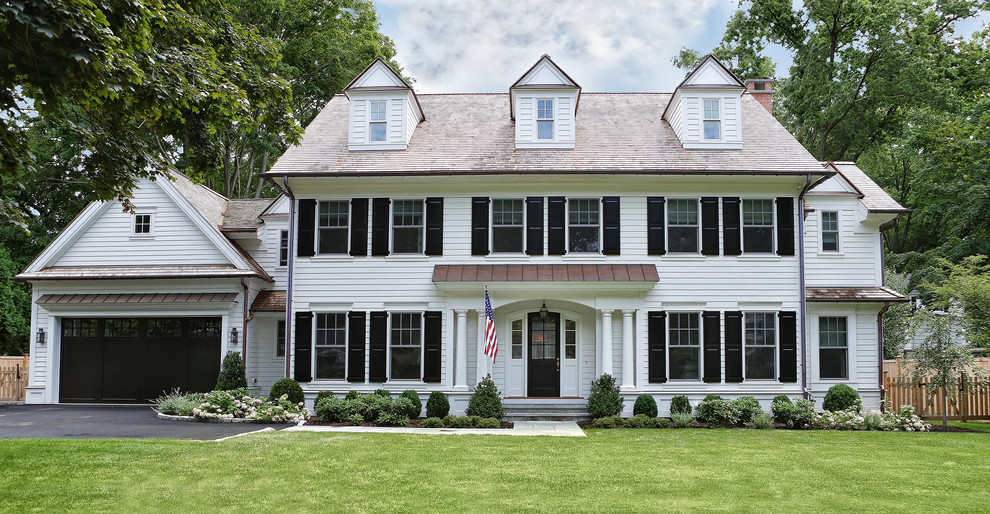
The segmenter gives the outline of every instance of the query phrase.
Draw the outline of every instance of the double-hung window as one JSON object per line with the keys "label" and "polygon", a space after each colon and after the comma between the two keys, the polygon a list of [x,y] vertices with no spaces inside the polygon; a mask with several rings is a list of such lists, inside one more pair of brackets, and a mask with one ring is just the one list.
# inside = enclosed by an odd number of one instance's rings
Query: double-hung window
{"label": "double-hung window", "polygon": [[369,124],[369,133],[371,142],[383,142],[387,141],[387,101],[370,101]]}
{"label": "double-hung window", "polygon": [[701,364],[700,359],[701,352],[700,313],[672,313],[669,318],[669,379],[700,379]]}
{"label": "double-hung window", "polygon": [[819,317],[819,326],[820,379],[844,379],[848,378],[847,364],[848,360],[847,327],[847,317]]}
{"label": "double-hung window", "polygon": [[348,213],[349,201],[321,201],[319,205],[318,228],[320,254],[343,254],[348,252]]}
{"label": "double-hung window", "polygon": [[703,103],[704,117],[703,122],[704,140],[717,140],[721,139],[720,99],[704,99]]}
{"label": "double-hung window", "polygon": [[275,353],[276,357],[284,357],[286,345],[285,344],[285,333],[286,325],[285,320],[277,320],[275,328]]}
{"label": "double-hung window", "polygon": [[317,321],[315,347],[315,379],[345,379],[346,357],[346,315],[342,313],[319,313],[316,315]]}
{"label": "double-hung window", "polygon": [[773,201],[769,199],[746,199],[742,201],[743,223],[743,253],[773,253],[774,224],[774,216]]}
{"label": "double-hung window", "polygon": [[421,378],[422,350],[423,346],[422,313],[391,313],[391,338],[390,342],[391,358],[391,379],[409,379],[416,380]]}
{"label": "double-hung window", "polygon": [[668,205],[668,228],[669,252],[698,253],[699,223],[698,199],[670,199]]}
{"label": "double-hung window", "polygon": [[774,379],[776,366],[775,361],[776,350],[775,323],[775,313],[745,313],[745,379]]}
{"label": "double-hung window", "polygon": [[288,261],[288,253],[289,233],[285,230],[280,231],[279,244],[279,266],[286,266]]}
{"label": "double-hung window", "polygon": [[492,199],[492,247],[494,252],[513,253],[523,253],[524,214],[523,199]]}
{"label": "double-hung window", "polygon": [[568,234],[569,252],[588,253],[600,252],[600,219],[599,215],[600,199],[568,199],[569,215]]}
{"label": "double-hung window", "polygon": [[821,214],[821,221],[822,251],[839,252],[839,233],[838,212],[834,211],[823,211]]}
{"label": "double-hung window", "polygon": [[133,215],[133,234],[138,235],[150,235],[152,232],[152,214],[145,214],[139,213]]}
{"label": "double-hung window", "polygon": [[422,200],[394,200],[393,205],[393,253],[400,254],[424,254],[424,204]]}
{"label": "double-hung window", "polygon": [[541,140],[552,140],[554,137],[554,100],[550,99],[539,99],[537,102],[537,138]]}

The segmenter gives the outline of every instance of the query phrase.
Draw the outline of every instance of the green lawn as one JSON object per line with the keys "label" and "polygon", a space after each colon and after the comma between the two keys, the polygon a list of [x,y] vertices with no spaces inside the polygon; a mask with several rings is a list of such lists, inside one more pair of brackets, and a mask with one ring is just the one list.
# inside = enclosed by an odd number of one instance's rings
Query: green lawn
{"label": "green lawn", "polygon": [[483,436],[412,436],[385,434],[268,433],[219,442],[104,440],[0,440],[0,510],[13,511],[270,511],[504,512],[591,511],[722,511],[726,512],[915,511],[973,512],[990,510],[990,435],[971,433],[896,433],[727,430],[624,430],[590,430],[587,438]]}

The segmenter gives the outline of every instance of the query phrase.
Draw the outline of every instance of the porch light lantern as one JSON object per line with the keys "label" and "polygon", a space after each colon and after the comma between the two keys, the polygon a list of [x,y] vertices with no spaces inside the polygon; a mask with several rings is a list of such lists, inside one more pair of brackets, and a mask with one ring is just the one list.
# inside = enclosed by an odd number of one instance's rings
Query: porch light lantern
{"label": "porch light lantern", "polygon": [[238,342],[238,332],[236,327],[231,328],[230,343],[235,346]]}
{"label": "porch light lantern", "polygon": [[544,301],[542,306],[539,311],[540,319],[542,322],[546,322],[548,319],[549,312],[546,306]]}
{"label": "porch light lantern", "polygon": [[46,332],[44,328],[39,328],[37,332],[37,343],[42,345],[47,343],[46,342]]}

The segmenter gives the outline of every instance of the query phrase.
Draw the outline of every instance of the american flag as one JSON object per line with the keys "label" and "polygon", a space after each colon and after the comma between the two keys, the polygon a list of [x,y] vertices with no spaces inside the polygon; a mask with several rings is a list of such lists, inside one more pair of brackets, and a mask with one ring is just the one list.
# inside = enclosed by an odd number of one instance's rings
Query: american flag
{"label": "american flag", "polygon": [[485,310],[486,320],[485,341],[486,343],[484,353],[487,356],[491,357],[493,363],[495,362],[498,351],[498,345],[493,313],[487,288],[486,287],[485,296]]}

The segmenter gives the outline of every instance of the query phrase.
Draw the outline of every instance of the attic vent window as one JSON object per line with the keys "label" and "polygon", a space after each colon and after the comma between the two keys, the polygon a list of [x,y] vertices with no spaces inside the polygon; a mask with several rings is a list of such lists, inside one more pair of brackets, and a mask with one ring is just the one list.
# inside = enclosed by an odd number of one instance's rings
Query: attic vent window
{"label": "attic vent window", "polygon": [[370,122],[369,127],[370,137],[370,141],[375,142],[382,142],[386,141],[386,135],[387,131],[386,108],[387,102],[383,101],[372,101],[370,104]]}
{"label": "attic vent window", "polygon": [[554,122],[554,110],[553,99],[537,100],[537,123],[538,139],[545,140],[549,140],[554,138],[554,132],[553,128]]}
{"label": "attic vent window", "polygon": [[719,100],[715,99],[704,99],[704,119],[703,123],[704,133],[704,139],[709,140],[719,140],[721,135],[721,124]]}
{"label": "attic vent window", "polygon": [[133,234],[138,235],[149,235],[152,231],[152,214],[134,214]]}

